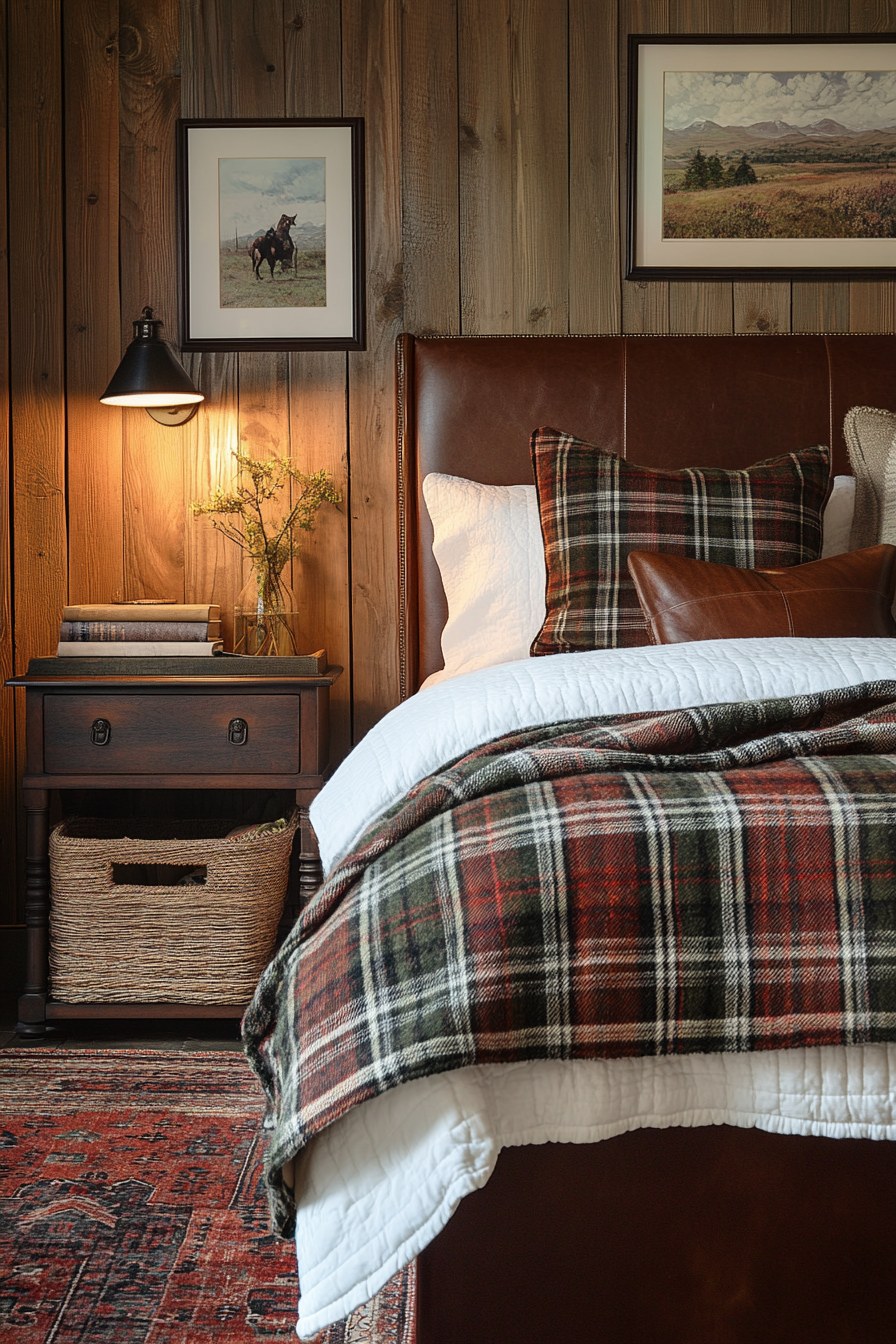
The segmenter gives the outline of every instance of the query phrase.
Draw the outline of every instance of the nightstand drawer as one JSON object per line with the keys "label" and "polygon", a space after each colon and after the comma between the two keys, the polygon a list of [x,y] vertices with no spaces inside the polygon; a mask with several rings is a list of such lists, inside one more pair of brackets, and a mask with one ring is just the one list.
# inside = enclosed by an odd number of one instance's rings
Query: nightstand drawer
{"label": "nightstand drawer", "polygon": [[233,774],[298,773],[300,757],[300,699],[298,695],[105,695],[53,694],[44,696],[44,769],[51,774]]}

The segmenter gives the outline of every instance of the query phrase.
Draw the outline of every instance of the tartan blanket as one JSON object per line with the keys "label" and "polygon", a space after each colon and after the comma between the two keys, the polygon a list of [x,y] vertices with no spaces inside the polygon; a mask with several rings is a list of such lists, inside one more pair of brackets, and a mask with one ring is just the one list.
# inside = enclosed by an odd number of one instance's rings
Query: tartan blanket
{"label": "tartan blanket", "polygon": [[275,1224],[282,1236],[293,1231],[294,1209],[279,1169],[317,1133],[359,1103],[411,1078],[469,1065],[503,1061],[751,1050],[896,1040],[896,680],[812,695],[571,722],[517,732],[470,752],[422,782],[373,824],[321,887],[262,977],[242,1025],[248,1059],[263,1083],[270,1108],[266,1169]]}

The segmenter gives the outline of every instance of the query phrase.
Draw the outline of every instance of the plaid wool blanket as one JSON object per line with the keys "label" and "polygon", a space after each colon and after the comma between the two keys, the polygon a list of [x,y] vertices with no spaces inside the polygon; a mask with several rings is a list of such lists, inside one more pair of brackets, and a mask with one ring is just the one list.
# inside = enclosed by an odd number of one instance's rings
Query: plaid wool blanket
{"label": "plaid wool blanket", "polygon": [[518,732],[473,751],[422,782],[372,825],[317,892],[260,982],[243,1024],[247,1053],[270,1099],[271,1133],[266,1162],[276,1225],[287,1236],[294,1214],[278,1170],[319,1131],[357,1104],[413,1077],[487,1062],[765,1049],[896,1040],[896,681],[814,695],[575,722]]}

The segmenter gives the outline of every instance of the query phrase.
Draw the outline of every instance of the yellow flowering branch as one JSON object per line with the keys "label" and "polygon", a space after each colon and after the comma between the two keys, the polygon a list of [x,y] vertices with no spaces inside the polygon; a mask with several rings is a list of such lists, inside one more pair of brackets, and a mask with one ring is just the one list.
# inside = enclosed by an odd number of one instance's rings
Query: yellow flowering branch
{"label": "yellow flowering branch", "polygon": [[[193,501],[190,506],[193,517],[208,516],[214,528],[246,552],[255,571],[260,596],[267,597],[278,591],[280,576],[286,564],[300,549],[300,533],[313,530],[316,514],[324,502],[340,504],[342,497],[330,474],[323,469],[307,474],[279,455],[262,461],[236,451],[238,473],[235,487],[229,491],[218,488],[205,501]],[[295,494],[292,506],[273,521],[266,519],[264,506],[291,485]]]}

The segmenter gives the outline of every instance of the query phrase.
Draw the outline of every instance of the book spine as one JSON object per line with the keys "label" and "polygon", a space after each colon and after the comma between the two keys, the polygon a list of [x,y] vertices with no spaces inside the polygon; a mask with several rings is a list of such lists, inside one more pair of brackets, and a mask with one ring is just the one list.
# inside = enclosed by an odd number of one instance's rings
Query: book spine
{"label": "book spine", "polygon": [[65,605],[62,612],[62,620],[134,622],[157,621],[205,621],[221,619],[220,604],[188,604],[166,603],[149,604],[131,603],[113,603],[107,604]]}
{"label": "book spine", "polygon": [[200,641],[220,637],[220,621],[135,621],[119,622],[112,621],[62,620],[59,638],[64,641],[136,641],[157,640]]}
{"label": "book spine", "polygon": [[58,645],[57,657],[117,657],[202,656],[209,655],[224,648],[221,640],[198,641],[101,641],[61,640]]}

